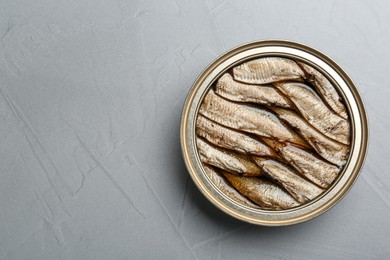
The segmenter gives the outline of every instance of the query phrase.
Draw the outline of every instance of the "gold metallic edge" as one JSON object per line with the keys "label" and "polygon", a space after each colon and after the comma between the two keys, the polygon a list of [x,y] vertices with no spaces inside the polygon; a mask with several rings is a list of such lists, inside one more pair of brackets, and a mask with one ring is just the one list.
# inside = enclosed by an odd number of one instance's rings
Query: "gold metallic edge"
{"label": "gold metallic edge", "polygon": [[[183,109],[180,133],[182,151],[186,166],[193,180],[198,188],[204,195],[207,199],[224,212],[236,218],[250,223],[271,226],[275,226],[288,225],[302,222],[313,218],[325,212],[343,198],[356,180],[363,165],[367,150],[368,140],[368,128],[367,117],[362,99],[354,84],[348,75],[331,59],[317,50],[302,44],[288,41],[272,40],[245,44],[229,51],[222,55],[210,64],[199,76],[190,90],[185,102]],[[216,194],[212,193],[209,188],[205,187],[205,183],[201,181],[196,169],[190,159],[189,146],[187,142],[187,130],[188,116],[190,109],[195,105],[191,103],[203,82],[214,69],[224,61],[240,53],[251,49],[270,46],[275,46],[293,48],[310,54],[323,61],[339,74],[344,81],[351,92],[358,108],[357,113],[349,113],[360,117],[361,125],[362,138],[358,155],[358,159],[352,170],[350,175],[341,188],[337,191],[335,195],[328,200],[321,206],[312,211],[300,216],[279,220],[267,220],[256,218],[256,216],[249,216],[240,210],[232,209],[226,205],[227,200],[223,198],[216,198]],[[276,213],[271,211],[263,211],[271,215]]]}

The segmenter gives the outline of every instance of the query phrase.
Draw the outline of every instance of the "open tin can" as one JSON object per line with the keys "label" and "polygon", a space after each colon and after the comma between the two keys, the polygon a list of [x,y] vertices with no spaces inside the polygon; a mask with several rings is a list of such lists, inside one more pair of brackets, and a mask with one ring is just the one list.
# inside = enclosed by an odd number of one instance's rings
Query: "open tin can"
{"label": "open tin can", "polygon": [[[320,52],[304,45],[287,41],[260,41],[247,44],[234,49],[224,54],[207,67],[196,80],[188,95],[183,109],[181,127],[181,143],[184,160],[191,176],[196,185],[208,200],[224,212],[240,220],[255,224],[269,226],[277,226],[288,225],[303,222],[313,218],[323,213],[337,203],[349,190],[358,176],[366,154],[368,138],[368,128],[366,114],[363,103],[357,89],[346,73],[332,60]],[[333,85],[345,107],[348,123],[348,151],[342,164],[338,165],[338,175],[326,188],[314,184],[321,192],[318,196],[290,208],[278,208],[271,210],[266,207],[251,207],[228,196],[215,183],[206,172],[201,160],[197,146],[196,126],[200,108],[205,97],[211,88],[215,87],[216,82],[226,73],[249,61],[265,58],[266,57],[276,57],[307,65],[319,72]],[[317,160],[326,161],[321,156],[321,152],[312,157]],[[290,187],[281,184],[282,190],[287,193]],[[294,106],[295,113],[301,111]],[[263,113],[272,113],[275,111],[271,110]],[[308,179],[304,175],[305,183]],[[278,185],[284,181],[277,181]],[[265,178],[270,178],[269,173]],[[338,163],[332,162],[332,166]],[[262,172],[266,170],[260,167]],[[313,148],[317,151],[314,143]],[[292,168],[292,172],[297,172]]]}

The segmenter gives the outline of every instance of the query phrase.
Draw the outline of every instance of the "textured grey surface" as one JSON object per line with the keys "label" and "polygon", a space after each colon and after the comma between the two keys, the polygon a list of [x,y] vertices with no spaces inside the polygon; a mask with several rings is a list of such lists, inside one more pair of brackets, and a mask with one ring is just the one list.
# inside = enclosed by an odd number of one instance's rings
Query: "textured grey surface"
{"label": "textured grey surface", "polygon": [[[390,151],[389,69],[390,65],[390,4],[386,1],[179,1],[72,0],[68,1],[36,0],[2,0],[0,7],[0,259],[223,259],[273,259],[348,259],[384,258],[390,254],[390,180],[388,163]],[[270,38],[295,40],[319,49],[339,63],[356,83],[365,101],[369,116],[371,133],[369,153],[362,174],[353,188],[341,202],[327,213],[307,223],[283,228],[261,228],[237,221],[217,210],[201,195],[189,178],[182,160],[179,142],[179,127],[181,111],[185,97],[192,83],[206,65],[222,53],[245,42]]]}

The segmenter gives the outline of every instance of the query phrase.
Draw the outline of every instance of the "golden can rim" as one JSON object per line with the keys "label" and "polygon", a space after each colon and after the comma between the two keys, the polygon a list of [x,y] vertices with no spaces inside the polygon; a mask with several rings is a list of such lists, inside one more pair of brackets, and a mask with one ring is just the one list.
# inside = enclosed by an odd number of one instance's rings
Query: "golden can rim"
{"label": "golden can rim", "polygon": [[[210,64],[199,76],[188,93],[183,109],[181,120],[180,134],[182,153],[188,171],[197,187],[210,202],[224,212],[236,218],[249,223],[267,226],[278,226],[289,225],[303,222],[318,216],[328,210],[344,197],[356,180],[364,163],[368,144],[368,122],[364,104],[358,90],[350,78],[339,65],[330,58],[314,48],[296,42],[280,40],[266,40],[244,44],[229,51],[222,55]],[[201,165],[195,142],[195,122],[199,107],[203,97],[217,78],[228,69],[246,60],[264,56],[282,56],[301,60],[315,67],[327,76],[337,88],[343,97],[346,104],[352,124],[352,138],[350,155],[348,161],[338,179],[326,192],[313,201],[296,208],[280,211],[273,211],[250,209],[234,202],[221,193],[208,179]]]}

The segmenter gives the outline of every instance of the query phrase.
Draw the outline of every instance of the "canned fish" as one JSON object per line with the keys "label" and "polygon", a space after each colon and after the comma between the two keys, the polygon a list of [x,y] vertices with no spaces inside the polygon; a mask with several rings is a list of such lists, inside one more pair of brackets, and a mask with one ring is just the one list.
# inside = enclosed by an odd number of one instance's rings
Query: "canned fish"
{"label": "canned fish", "polygon": [[363,103],[357,89],[346,73],[332,60],[318,51],[301,44],[285,41],[261,41],[244,45],[234,49],[221,56],[203,71],[189,92],[183,109],[181,127],[181,142],[184,159],[188,170],[196,185],[209,201],[226,213],[236,218],[250,223],[269,226],[277,226],[293,224],[309,220],[323,213],[339,201],[352,186],[358,175],[363,164],[367,148],[368,132],[367,119]]}

